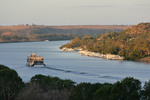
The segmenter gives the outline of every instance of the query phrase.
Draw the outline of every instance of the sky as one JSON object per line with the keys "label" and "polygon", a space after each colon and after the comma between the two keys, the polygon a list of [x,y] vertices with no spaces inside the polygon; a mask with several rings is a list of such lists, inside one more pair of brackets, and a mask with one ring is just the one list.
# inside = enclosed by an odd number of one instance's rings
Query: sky
{"label": "sky", "polygon": [[28,24],[49,25],[134,25],[143,22],[150,22],[150,0],[0,0],[0,25],[11,25]]}

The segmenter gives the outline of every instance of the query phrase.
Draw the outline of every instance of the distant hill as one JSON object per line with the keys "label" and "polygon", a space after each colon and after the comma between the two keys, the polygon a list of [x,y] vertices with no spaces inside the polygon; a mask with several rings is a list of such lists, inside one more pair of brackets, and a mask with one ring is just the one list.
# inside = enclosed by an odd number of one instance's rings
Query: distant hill
{"label": "distant hill", "polygon": [[66,26],[51,26],[33,25],[19,25],[17,26],[0,26],[0,42],[10,42],[27,41],[34,41],[51,40],[58,40],[71,39],[76,36],[78,36],[82,37],[84,35],[97,36],[103,33],[110,32],[120,32],[120,31],[128,28],[132,26],[130,25],[84,25]]}
{"label": "distant hill", "polygon": [[81,38],[76,38],[72,40],[72,42],[65,45],[63,46],[68,47],[74,48],[75,47],[79,47],[79,46],[85,49],[93,52],[97,52],[105,54],[116,54],[122,56],[124,56],[125,59],[130,60],[136,60],[142,58],[150,58],[150,23],[140,23],[140,24],[133,26],[127,29],[120,32],[114,32],[103,34],[99,37],[95,37],[87,36],[80,39]]}
{"label": "distant hill", "polygon": [[124,32],[125,32],[129,34],[140,34],[149,33],[150,31],[150,23],[141,23],[139,24],[129,28],[127,30],[121,31]]}
{"label": "distant hill", "polygon": [[69,26],[51,26],[52,28],[59,29],[119,29],[123,30],[128,28],[132,26],[133,25],[71,25]]}

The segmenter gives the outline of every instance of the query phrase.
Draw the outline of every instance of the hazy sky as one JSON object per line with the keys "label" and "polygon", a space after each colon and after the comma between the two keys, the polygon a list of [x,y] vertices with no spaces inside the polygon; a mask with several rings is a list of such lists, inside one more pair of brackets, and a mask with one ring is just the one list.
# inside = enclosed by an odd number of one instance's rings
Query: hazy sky
{"label": "hazy sky", "polygon": [[30,24],[34,23],[34,24],[55,25],[99,25],[128,24],[137,24],[143,22],[150,22],[150,0],[0,0],[0,25],[11,25],[26,24]]}

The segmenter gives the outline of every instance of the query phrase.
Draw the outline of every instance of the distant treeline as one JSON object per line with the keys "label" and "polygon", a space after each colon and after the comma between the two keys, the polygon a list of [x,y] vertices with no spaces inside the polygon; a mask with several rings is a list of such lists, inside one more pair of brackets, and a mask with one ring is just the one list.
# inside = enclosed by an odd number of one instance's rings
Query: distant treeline
{"label": "distant treeline", "polygon": [[66,47],[71,48],[80,47],[86,50],[94,52],[98,52],[104,54],[116,54],[124,57],[124,59],[129,60],[136,60],[141,58],[145,58],[145,57],[149,58],[150,52],[150,23],[141,23],[128,29],[120,32],[114,32],[103,34],[99,36],[94,37],[92,36],[85,36],[81,38],[79,37],[77,37],[72,40],[71,39],[71,43],[68,43],[62,46],[61,48]]}
{"label": "distant treeline", "polygon": [[12,36],[10,35],[6,35],[0,36],[0,42],[18,42],[33,41],[42,41],[47,40],[51,41],[56,40],[69,40],[74,38],[75,36],[76,35],[66,34],[45,34],[41,35],[37,34],[29,36],[22,36],[17,34]]}
{"label": "distant treeline", "polygon": [[70,80],[65,79],[61,79],[57,77],[46,76],[42,75],[36,75],[31,78],[30,82],[26,83],[22,82],[22,80],[18,75],[16,71],[2,65],[0,65],[0,100],[150,100],[150,81],[145,83],[143,87],[142,88],[141,83],[138,79],[134,79],[133,77],[127,77],[122,80],[117,82],[113,84],[109,83],[93,83],[95,84],[87,83],[83,83],[77,84],[74,82]]}
{"label": "distant treeline", "polygon": [[[119,32],[123,29],[130,26],[121,25],[115,26],[101,26],[99,29],[99,26],[64,26],[60,27],[55,26],[57,27],[47,26],[37,26],[35,25],[31,26],[28,25],[24,26],[8,26],[0,27],[0,42],[12,42],[29,41],[36,41],[51,40],[67,40],[72,39],[77,36],[80,37],[85,36],[83,35],[98,36],[103,33],[110,32]],[[118,26],[118,30],[117,28]]]}

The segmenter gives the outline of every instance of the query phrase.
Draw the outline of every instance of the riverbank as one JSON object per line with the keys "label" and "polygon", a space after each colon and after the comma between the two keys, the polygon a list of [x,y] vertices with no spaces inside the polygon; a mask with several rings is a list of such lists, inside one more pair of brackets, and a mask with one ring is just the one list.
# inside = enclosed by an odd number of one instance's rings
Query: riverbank
{"label": "riverbank", "polygon": [[60,50],[62,51],[81,51],[83,49],[81,48],[73,48],[75,49],[71,48],[65,48],[65,47]]}
{"label": "riverbank", "polygon": [[150,57],[146,57],[146,58],[137,59],[137,61],[142,62],[150,63]]}
{"label": "riverbank", "polygon": [[123,60],[124,58],[118,55],[110,54],[102,54],[88,51],[84,50],[86,51],[79,51],[78,53],[85,56],[95,57],[100,58],[111,60]]}
{"label": "riverbank", "polygon": [[72,49],[74,48],[62,48],[61,51],[78,51],[78,54],[80,54],[84,56],[96,57],[99,58],[111,60],[122,60],[125,58],[120,56],[119,55],[111,54],[103,54],[92,52],[85,50],[81,49],[83,48],[78,48]]}

